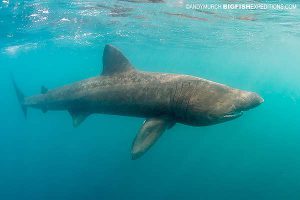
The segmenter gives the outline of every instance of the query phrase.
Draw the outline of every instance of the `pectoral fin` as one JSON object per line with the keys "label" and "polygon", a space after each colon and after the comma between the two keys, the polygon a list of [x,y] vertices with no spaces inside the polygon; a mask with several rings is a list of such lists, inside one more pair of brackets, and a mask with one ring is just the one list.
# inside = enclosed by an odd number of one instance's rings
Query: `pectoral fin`
{"label": "pectoral fin", "polygon": [[134,140],[131,151],[132,159],[134,160],[142,156],[157,140],[163,133],[166,130],[174,125],[175,123],[173,120],[167,117],[161,117],[157,118],[150,118],[146,120],[145,121],[139,131],[135,139]]}

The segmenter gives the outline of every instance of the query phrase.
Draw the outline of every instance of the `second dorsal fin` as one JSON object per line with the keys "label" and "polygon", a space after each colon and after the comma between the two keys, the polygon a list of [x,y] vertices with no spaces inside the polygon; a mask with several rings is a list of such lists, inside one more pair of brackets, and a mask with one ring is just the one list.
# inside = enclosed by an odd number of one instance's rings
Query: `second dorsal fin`
{"label": "second dorsal fin", "polygon": [[126,72],[134,69],[133,67],[127,58],[116,48],[111,45],[106,45],[104,49],[103,58],[103,68],[102,75],[112,75]]}
{"label": "second dorsal fin", "polygon": [[41,94],[46,94],[48,92],[48,88],[47,88],[44,86],[42,86],[41,89]]}

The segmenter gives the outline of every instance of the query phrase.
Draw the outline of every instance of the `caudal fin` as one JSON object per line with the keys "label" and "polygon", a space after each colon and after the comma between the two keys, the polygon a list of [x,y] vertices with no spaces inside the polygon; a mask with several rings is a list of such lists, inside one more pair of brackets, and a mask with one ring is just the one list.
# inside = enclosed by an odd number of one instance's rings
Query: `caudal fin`
{"label": "caudal fin", "polygon": [[25,95],[24,97],[24,95],[17,85],[14,78],[12,74],[11,75],[11,79],[17,96],[17,98],[21,107],[23,113],[26,119],[27,115],[27,108],[24,104]]}

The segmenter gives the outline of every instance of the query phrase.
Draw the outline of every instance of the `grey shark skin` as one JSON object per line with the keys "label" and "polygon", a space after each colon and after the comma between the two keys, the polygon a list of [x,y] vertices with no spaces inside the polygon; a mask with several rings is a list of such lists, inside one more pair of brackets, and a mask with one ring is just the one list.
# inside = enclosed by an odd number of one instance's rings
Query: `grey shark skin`
{"label": "grey shark skin", "polygon": [[194,126],[206,126],[224,122],[234,119],[241,116],[243,112],[257,106],[264,101],[259,95],[255,93],[232,88],[222,84],[196,77],[187,75],[158,73],[142,72],[135,69],[124,55],[117,49],[110,45],[106,45],[103,54],[103,70],[101,75],[48,91],[44,86],[40,95],[25,97],[13,80],[16,93],[25,115],[28,107],[40,109],[44,112],[51,110],[68,110],[73,119],[73,124],[76,128],[88,116],[95,113],[119,115],[141,117],[146,119],[139,131],[132,145],[132,159],[136,159],[143,155],[167,129],[169,129],[177,123]]}

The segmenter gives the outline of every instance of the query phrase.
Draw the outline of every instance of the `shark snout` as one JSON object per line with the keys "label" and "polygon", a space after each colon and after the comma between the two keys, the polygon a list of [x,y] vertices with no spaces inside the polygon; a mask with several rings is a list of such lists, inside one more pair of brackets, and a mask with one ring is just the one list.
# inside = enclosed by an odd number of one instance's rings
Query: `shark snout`
{"label": "shark snout", "polygon": [[242,91],[239,94],[239,98],[237,98],[236,102],[230,107],[230,111],[223,115],[222,119],[229,120],[231,120],[239,117],[243,115],[243,111],[246,111],[250,109],[254,108],[258,106],[264,102],[264,99],[256,93],[252,92],[248,92]]}
{"label": "shark snout", "polygon": [[245,92],[241,95],[241,99],[240,108],[238,108],[242,111],[247,110],[254,108],[258,106],[264,102],[264,100],[261,96],[256,93],[252,92]]}

